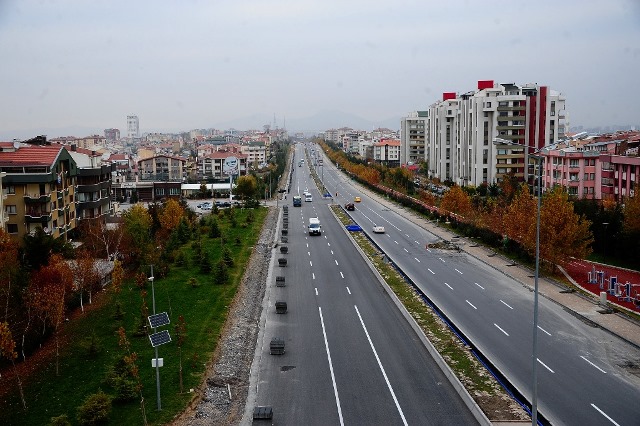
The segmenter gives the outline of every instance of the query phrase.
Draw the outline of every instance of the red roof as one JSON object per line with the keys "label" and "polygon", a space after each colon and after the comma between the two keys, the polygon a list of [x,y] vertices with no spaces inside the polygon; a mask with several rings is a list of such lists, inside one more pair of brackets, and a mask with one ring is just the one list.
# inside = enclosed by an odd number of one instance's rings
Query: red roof
{"label": "red roof", "polygon": [[60,145],[46,145],[42,146],[22,146],[14,152],[0,152],[0,166],[52,166],[64,147]]}

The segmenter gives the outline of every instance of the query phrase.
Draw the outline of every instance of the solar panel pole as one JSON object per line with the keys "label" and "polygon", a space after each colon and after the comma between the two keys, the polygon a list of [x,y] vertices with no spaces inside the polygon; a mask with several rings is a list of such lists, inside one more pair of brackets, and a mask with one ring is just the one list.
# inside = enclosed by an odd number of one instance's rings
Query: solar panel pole
{"label": "solar panel pole", "polygon": [[[155,362],[156,374],[157,396],[157,410],[160,411],[161,409],[160,383],[159,369],[158,346],[156,345],[154,349],[155,351]],[[154,284],[153,265],[151,265],[151,275],[148,280],[151,282],[152,288],[152,298],[153,314],[156,315],[155,297]],[[154,332],[155,334],[158,328],[154,327]]]}

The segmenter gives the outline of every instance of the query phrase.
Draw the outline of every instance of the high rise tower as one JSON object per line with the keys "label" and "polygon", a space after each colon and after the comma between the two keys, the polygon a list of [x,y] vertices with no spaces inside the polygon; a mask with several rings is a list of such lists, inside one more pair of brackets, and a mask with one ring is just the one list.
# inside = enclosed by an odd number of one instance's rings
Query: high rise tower
{"label": "high rise tower", "polygon": [[132,115],[128,116],[127,117],[127,137],[131,139],[140,137],[139,130],[139,121],[138,116]]}

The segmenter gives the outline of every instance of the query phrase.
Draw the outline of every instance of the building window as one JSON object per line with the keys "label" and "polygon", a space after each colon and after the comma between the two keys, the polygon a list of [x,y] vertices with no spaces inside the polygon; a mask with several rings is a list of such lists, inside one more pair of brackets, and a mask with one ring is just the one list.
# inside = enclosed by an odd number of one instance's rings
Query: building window
{"label": "building window", "polygon": [[5,192],[10,195],[12,194],[15,194],[15,186],[13,185],[10,185],[6,186],[7,191]]}
{"label": "building window", "polygon": [[587,181],[589,180],[589,175],[590,174],[586,173],[584,175],[584,180]]}
{"label": "building window", "polygon": [[169,194],[172,195],[180,195],[180,188],[175,187],[171,187],[170,189],[169,187]]}
{"label": "building window", "polygon": [[7,205],[6,204],[5,209],[6,214],[17,214],[16,205]]}
{"label": "building window", "polygon": [[165,192],[164,188],[156,188],[156,195],[157,195],[161,196],[165,194]]}
{"label": "building window", "polygon": [[7,224],[7,232],[10,234],[17,234],[18,232],[18,225],[16,224]]}

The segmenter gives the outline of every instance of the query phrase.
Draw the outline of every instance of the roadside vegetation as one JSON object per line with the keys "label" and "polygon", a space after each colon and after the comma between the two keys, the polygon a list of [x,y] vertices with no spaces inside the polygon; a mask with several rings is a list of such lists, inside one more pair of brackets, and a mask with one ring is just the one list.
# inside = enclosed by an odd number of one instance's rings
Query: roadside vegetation
{"label": "roadside vegetation", "polygon": [[[523,263],[532,264],[535,257],[535,238],[537,203],[528,184],[519,182],[514,176],[507,176],[499,183],[460,187],[452,183],[428,178],[428,164],[420,163],[416,171],[411,171],[405,168],[390,168],[383,165],[368,162],[358,157],[347,154],[336,145],[317,140],[330,160],[355,180],[376,192],[420,213],[432,220],[444,223],[458,234],[473,238]],[[543,268],[553,274],[556,265],[562,265],[573,257],[604,262],[633,269],[640,270],[636,254],[640,248],[640,196],[624,199],[624,204],[597,200],[577,200],[570,197],[560,186],[542,193],[540,250]]]}
{"label": "roadside vegetation", "polygon": [[[113,283],[104,291],[94,291],[93,304],[85,304],[84,313],[77,310],[68,322],[64,316],[63,325],[49,319],[44,322],[45,329],[56,338],[45,342],[45,349],[27,358],[28,369],[23,369],[24,406],[13,369],[6,364],[2,376],[0,423],[14,425],[57,424],[93,424],[108,420],[108,424],[164,424],[183,410],[194,395],[189,391],[201,383],[206,361],[210,360],[236,290],[267,212],[266,208],[217,210],[203,217],[187,219],[185,210],[177,203],[170,201],[156,208],[161,226],[156,231],[164,244],[157,246],[159,240],[151,237],[154,218],[145,207],[135,205],[125,216],[123,239],[129,239],[128,249],[119,253],[137,268],[128,272],[116,266]],[[152,313],[152,291],[155,295],[156,312],[167,312],[172,323],[160,329],[169,331],[173,342],[159,347],[159,357],[165,359],[160,371],[162,411],[157,411],[155,370],[151,364],[155,354],[148,336],[154,332],[148,327],[147,316]],[[154,267],[153,290],[149,279],[152,263]],[[50,264],[56,265],[56,259],[50,259]]]}

